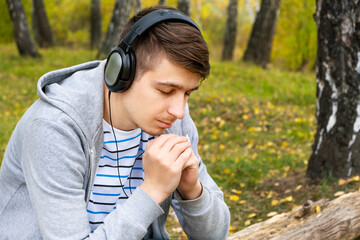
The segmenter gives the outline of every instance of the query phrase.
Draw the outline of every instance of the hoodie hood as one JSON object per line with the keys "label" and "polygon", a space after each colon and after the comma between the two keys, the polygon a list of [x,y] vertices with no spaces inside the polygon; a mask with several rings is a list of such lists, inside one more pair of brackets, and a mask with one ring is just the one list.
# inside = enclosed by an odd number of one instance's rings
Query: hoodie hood
{"label": "hoodie hood", "polygon": [[40,99],[59,109],[65,113],[76,122],[76,123],[82,130],[86,138],[91,140],[95,133],[89,131],[93,131],[101,125],[103,116],[103,80],[104,68],[106,61],[94,61],[50,72],[42,76],[39,80],[37,86],[37,93]]}

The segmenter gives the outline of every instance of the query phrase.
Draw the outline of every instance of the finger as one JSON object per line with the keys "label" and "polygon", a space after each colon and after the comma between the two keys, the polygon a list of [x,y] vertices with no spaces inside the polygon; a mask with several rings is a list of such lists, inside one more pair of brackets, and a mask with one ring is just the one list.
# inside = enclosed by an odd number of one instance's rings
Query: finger
{"label": "finger", "polygon": [[171,138],[168,138],[164,144],[163,143],[162,149],[167,152],[168,152],[172,151],[179,143],[182,147],[183,143],[186,143],[186,145],[190,145],[185,137],[181,136],[175,136]]}
{"label": "finger", "polygon": [[188,148],[180,154],[175,163],[176,164],[178,168],[185,169],[186,162],[188,161],[191,156],[192,152],[192,149],[190,148]]}
{"label": "finger", "polygon": [[164,134],[156,138],[148,143],[147,143],[146,147],[150,146],[148,147],[162,148],[162,147],[169,138],[172,138],[178,135],[175,134]]}
{"label": "finger", "polygon": [[177,144],[171,149],[171,151],[169,153],[171,157],[174,161],[177,161],[177,159],[183,152],[189,148],[191,148],[191,145],[187,142],[182,142]]}
{"label": "finger", "polygon": [[198,167],[199,161],[196,156],[195,156],[193,152],[192,151],[190,158],[189,156],[189,160],[185,163],[184,168],[184,169],[187,168],[196,168]]}

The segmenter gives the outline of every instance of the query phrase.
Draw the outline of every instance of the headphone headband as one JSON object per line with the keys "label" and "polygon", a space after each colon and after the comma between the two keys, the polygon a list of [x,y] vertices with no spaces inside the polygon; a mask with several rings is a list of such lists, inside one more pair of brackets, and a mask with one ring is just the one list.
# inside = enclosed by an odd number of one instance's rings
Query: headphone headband
{"label": "headphone headband", "polygon": [[182,22],[191,25],[200,31],[198,25],[191,19],[187,16],[177,11],[173,10],[164,9],[160,9],[149,13],[144,16],[137,21],[131,28],[128,34],[127,34],[118,46],[120,47],[124,46],[121,43],[125,43],[125,46],[130,47],[132,43],[136,37],[141,35],[150,28],[155,25],[161,22],[167,21],[178,22]]}
{"label": "headphone headband", "polygon": [[108,56],[104,71],[104,79],[109,91],[118,92],[123,92],[130,88],[135,76],[136,64],[136,56],[131,46],[132,42],[150,28],[155,25],[164,21],[181,22],[188,24],[196,28],[201,33],[199,28],[196,23],[187,16],[175,10],[163,9],[159,9],[151,12],[142,17],[137,21],[136,21],[127,34],[121,41],[118,46],[114,48]]}

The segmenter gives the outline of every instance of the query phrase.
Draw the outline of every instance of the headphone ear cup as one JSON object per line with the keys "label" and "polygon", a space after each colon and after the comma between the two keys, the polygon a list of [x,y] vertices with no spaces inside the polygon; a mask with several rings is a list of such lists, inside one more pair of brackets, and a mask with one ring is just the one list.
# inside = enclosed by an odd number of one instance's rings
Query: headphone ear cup
{"label": "headphone ear cup", "polygon": [[108,88],[112,92],[123,92],[129,89],[134,79],[136,66],[135,53],[131,48],[127,54],[119,47],[115,47],[112,51],[107,59],[107,62],[105,66],[104,73],[104,80]]}
{"label": "headphone ear cup", "polygon": [[110,91],[115,92],[117,87],[118,81],[120,77],[122,71],[123,65],[123,55],[124,55],[123,51],[119,47],[115,47],[111,52],[108,57],[107,60],[104,70],[104,80],[107,86]]}

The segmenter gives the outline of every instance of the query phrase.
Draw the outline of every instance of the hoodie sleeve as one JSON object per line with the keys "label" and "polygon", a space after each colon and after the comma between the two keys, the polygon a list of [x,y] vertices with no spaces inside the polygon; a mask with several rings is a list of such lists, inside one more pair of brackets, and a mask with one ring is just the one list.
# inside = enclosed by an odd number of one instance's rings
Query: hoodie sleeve
{"label": "hoodie sleeve", "polygon": [[227,238],[230,224],[230,213],[228,208],[224,201],[222,192],[207,172],[206,166],[203,163],[197,151],[198,137],[197,129],[188,112],[186,108],[186,117],[182,120],[181,129],[183,135],[188,134],[191,142],[192,148],[199,161],[199,179],[203,186],[203,191],[201,196],[194,200],[183,200],[178,192],[175,192],[172,205],[177,215],[181,225],[183,228],[189,239],[211,239],[218,240]]}
{"label": "hoodie sleeve", "polygon": [[88,167],[84,140],[78,127],[64,114],[60,114],[56,121],[38,119],[28,124],[27,132],[22,139],[23,154],[22,159],[22,166],[29,194],[43,239],[140,239],[146,234],[148,226],[159,216],[164,213],[160,206],[155,203],[149,196],[138,188],[126,202],[106,217],[103,224],[91,234],[84,198],[86,192],[83,188],[84,178]]}

